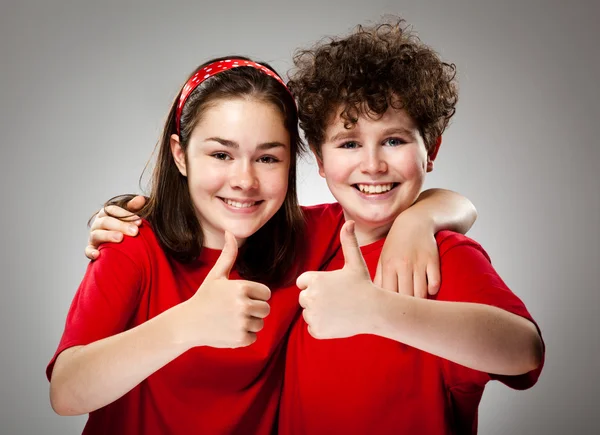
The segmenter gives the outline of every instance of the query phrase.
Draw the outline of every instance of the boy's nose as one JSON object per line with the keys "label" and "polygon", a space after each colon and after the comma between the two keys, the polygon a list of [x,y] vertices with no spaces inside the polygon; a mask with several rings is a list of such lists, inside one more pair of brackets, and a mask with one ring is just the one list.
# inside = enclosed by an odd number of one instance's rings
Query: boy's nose
{"label": "boy's nose", "polygon": [[365,173],[372,174],[382,173],[387,171],[387,164],[384,159],[383,160],[379,154],[379,150],[374,150],[367,153],[366,154],[361,164],[361,171]]}

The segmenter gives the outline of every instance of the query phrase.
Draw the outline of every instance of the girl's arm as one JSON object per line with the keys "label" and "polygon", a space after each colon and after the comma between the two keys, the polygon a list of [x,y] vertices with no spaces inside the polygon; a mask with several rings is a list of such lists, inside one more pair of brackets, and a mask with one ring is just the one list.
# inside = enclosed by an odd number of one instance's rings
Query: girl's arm
{"label": "girl's arm", "polygon": [[186,351],[190,347],[180,340],[174,327],[177,318],[174,308],[134,328],[84,346],[76,346],[65,350],[57,357],[52,374],[50,388],[50,401],[55,412],[61,415],[77,415],[91,412],[113,402],[128,392],[153,373]]}
{"label": "girl's arm", "polygon": [[[262,284],[241,280],[228,280],[229,273],[237,258],[237,242],[230,233],[225,233],[226,242],[220,257],[192,297],[134,328],[98,340],[86,345],[69,347],[58,356],[51,373],[50,397],[53,409],[60,415],[74,415],[88,413],[107,405],[118,399],[156,371],[192,347],[203,346],[222,348],[233,348],[251,345],[256,339],[256,333],[261,330],[270,309],[267,301],[270,297],[270,290]],[[83,287],[83,294],[78,294],[69,314],[74,323],[67,322],[67,342],[80,341],[117,329],[124,330],[122,313],[131,311],[133,290],[137,281],[132,271],[114,266],[124,258],[108,251],[103,253],[102,258],[88,269],[88,273],[93,273],[93,285]],[[114,289],[115,282],[125,288]],[[123,277],[115,274],[121,269]]]}

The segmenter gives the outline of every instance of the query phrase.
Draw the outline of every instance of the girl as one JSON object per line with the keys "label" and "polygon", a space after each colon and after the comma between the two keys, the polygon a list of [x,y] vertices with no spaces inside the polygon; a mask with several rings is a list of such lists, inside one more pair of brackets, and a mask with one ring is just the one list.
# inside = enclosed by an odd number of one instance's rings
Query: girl
{"label": "girl", "polygon": [[[342,220],[325,207],[304,208],[304,220],[297,204],[295,185],[296,155],[300,149],[295,102],[283,82],[268,66],[240,57],[216,59],[199,67],[183,87],[168,116],[161,141],[149,201],[139,214],[142,219],[138,237],[125,239],[121,244],[105,244],[97,261],[91,262],[70,308],[63,337],[46,373],[51,381],[51,404],[57,413],[65,415],[91,413],[83,433],[187,433],[270,433],[274,426],[283,373],[284,338],[298,309],[298,291],[292,280],[302,271],[319,268],[340,247],[336,237]],[[420,205],[423,211],[431,208],[431,200]]]}

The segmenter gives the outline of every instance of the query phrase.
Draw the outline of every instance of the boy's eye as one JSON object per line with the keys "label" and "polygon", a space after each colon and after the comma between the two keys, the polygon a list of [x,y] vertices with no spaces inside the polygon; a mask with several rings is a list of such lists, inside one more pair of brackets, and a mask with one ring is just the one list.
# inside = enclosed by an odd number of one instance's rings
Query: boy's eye
{"label": "boy's eye", "polygon": [[230,160],[231,158],[227,153],[221,152],[218,152],[211,154],[211,156],[219,160]]}
{"label": "boy's eye", "polygon": [[384,143],[389,146],[394,147],[396,147],[406,143],[407,142],[402,139],[398,138],[387,138]]}
{"label": "boy's eye", "polygon": [[264,163],[276,163],[280,161],[279,159],[273,156],[267,155],[265,156],[261,156],[258,160],[259,162]]}
{"label": "boy's eye", "polygon": [[359,147],[357,146],[359,146],[357,142],[349,141],[350,142],[346,142],[340,145],[339,148],[348,149],[354,149]]}

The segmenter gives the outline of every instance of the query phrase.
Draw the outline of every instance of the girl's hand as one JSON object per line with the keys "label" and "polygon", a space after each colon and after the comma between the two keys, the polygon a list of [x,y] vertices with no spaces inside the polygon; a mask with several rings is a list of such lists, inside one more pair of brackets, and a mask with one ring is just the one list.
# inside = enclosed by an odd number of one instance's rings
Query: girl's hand
{"label": "girl's hand", "polygon": [[127,210],[117,206],[109,206],[100,210],[97,214],[91,226],[88,245],[85,249],[85,255],[91,260],[97,259],[100,254],[97,248],[104,243],[118,243],[122,241],[124,235],[135,236],[138,232],[138,227],[141,223],[141,219],[134,214],[142,208],[146,202],[146,198],[142,196],[136,196],[127,203]]}
{"label": "girl's hand", "polygon": [[179,341],[185,343],[186,347],[207,346],[218,348],[234,348],[248,346],[256,341],[256,334],[264,327],[264,318],[270,313],[270,307],[267,301],[271,295],[269,288],[262,284],[250,281],[240,280],[229,280],[229,273],[235,263],[238,252],[236,240],[231,233],[225,232],[225,245],[219,258],[195,294],[188,300],[173,308],[178,311],[175,317],[179,336]]}

